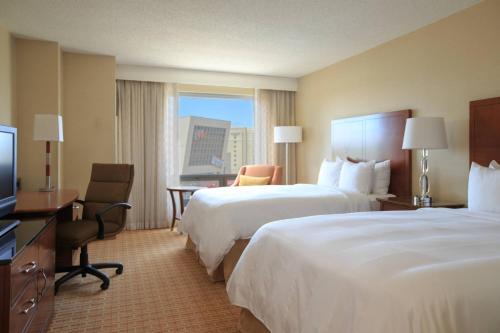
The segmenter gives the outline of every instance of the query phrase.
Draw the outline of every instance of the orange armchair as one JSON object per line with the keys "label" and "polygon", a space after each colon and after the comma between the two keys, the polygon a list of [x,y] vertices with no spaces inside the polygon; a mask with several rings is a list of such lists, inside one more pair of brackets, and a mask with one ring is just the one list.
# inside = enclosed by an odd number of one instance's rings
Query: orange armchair
{"label": "orange armchair", "polygon": [[282,184],[282,166],[264,165],[248,165],[246,166],[242,166],[240,169],[237,177],[232,185],[233,186],[239,186],[240,176],[241,175],[256,177],[271,177],[269,185],[278,185]]}

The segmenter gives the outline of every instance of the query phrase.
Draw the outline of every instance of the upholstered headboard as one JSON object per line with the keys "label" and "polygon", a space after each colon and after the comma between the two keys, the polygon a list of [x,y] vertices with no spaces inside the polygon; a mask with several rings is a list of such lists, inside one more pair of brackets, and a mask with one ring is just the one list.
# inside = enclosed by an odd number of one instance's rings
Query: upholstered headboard
{"label": "upholstered headboard", "polygon": [[333,156],[338,156],[344,158],[350,157],[359,160],[374,160],[378,161],[387,160],[391,160],[391,181],[389,189],[389,193],[402,197],[410,197],[412,193],[411,189],[412,177],[411,151],[402,149],[402,145],[406,120],[411,117],[413,111],[409,110],[381,113],[364,116],[333,120],[331,124],[331,144]]}
{"label": "upholstered headboard", "polygon": [[495,160],[500,163],[500,97],[487,99],[474,101],[470,102],[469,139],[469,145],[470,163],[475,162],[487,167],[491,160]]}

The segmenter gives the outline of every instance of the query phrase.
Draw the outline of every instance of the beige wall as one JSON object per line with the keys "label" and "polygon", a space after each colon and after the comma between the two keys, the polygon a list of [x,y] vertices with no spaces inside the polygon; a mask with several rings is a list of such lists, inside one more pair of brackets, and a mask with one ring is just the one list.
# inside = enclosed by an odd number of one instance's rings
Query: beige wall
{"label": "beige wall", "polygon": [[[434,197],[445,200],[466,200],[468,165],[468,123],[469,101],[486,98],[500,96],[500,46],[498,42],[500,1],[488,0],[438,22],[361,54],[301,78],[297,96],[297,122],[304,127],[304,142],[298,145],[298,177],[300,182],[315,182],[322,158],[330,156],[330,123],[332,119],[350,116],[411,108],[417,116],[445,116],[448,133],[449,150],[431,151],[431,190]],[[413,154],[413,188],[418,190],[419,155]]]}
{"label": "beige wall", "polygon": [[16,121],[15,112],[15,100],[13,83],[14,83],[14,65],[13,49],[14,51],[13,39],[8,31],[4,27],[0,26],[0,124],[9,125],[15,125]]}
{"label": "beige wall", "polygon": [[178,87],[178,91],[182,93],[194,93],[217,94],[230,95],[249,96],[254,96],[255,90],[256,89],[250,88],[224,87],[222,86],[209,86],[205,85],[179,84]]}
{"label": "beige wall", "polygon": [[[36,40],[16,39],[15,46],[16,96],[18,139],[18,175],[21,179],[22,190],[35,190],[45,185],[45,143],[33,141],[33,123],[35,114],[61,114],[60,105],[60,82],[59,78],[60,64],[60,51],[58,43]],[[57,187],[61,181],[59,165],[59,157],[60,144],[52,144],[52,183]]]}
{"label": "beige wall", "polygon": [[45,149],[44,142],[33,142],[33,120],[35,114],[41,113],[62,114],[64,123],[64,143],[52,143],[52,180],[55,187],[76,188],[84,195],[89,180],[91,162],[114,162],[115,116],[115,57],[88,55],[62,52],[58,43],[17,38],[13,39],[5,29],[0,28],[0,123],[15,124],[18,128],[18,174],[21,178],[23,190],[36,190],[45,184]]}
{"label": "beige wall", "polygon": [[90,178],[91,164],[95,162],[114,163],[115,117],[115,57],[82,54],[63,52],[63,103],[65,140],[63,144],[64,157],[63,161],[64,179],[63,188],[77,188],[82,198],[84,195]]}

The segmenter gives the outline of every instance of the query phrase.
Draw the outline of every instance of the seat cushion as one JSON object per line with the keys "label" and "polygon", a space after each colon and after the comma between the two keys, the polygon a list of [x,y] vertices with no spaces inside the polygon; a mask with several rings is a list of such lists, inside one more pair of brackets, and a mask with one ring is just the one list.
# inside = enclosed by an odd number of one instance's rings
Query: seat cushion
{"label": "seat cushion", "polygon": [[240,180],[239,185],[242,186],[246,186],[265,185],[269,185],[271,177],[257,177],[244,175],[240,175]]}
{"label": "seat cushion", "polygon": [[[75,249],[87,244],[88,242],[97,238],[98,232],[98,222],[93,220],[77,220],[79,221],[59,222],[57,225],[57,246],[60,247]],[[118,225],[111,223],[104,222],[104,235],[112,235],[117,233],[120,231]]]}

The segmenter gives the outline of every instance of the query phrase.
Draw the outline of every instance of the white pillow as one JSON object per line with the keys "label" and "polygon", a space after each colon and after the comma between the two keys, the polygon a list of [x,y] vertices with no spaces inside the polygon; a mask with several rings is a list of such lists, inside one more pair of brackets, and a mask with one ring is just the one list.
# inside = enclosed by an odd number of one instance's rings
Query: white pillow
{"label": "white pillow", "polygon": [[500,169],[500,165],[497,161],[496,163],[496,160],[492,160],[489,165],[489,168],[494,169]]}
{"label": "white pillow", "polygon": [[493,212],[500,213],[500,169],[492,169],[481,166],[473,162],[471,168],[469,176],[468,193],[468,207],[470,211],[487,212]]}
{"label": "white pillow", "polygon": [[374,178],[372,192],[373,194],[384,195],[388,193],[390,182],[391,175],[390,160],[380,162],[376,163],[374,169]]}
{"label": "white pillow", "polygon": [[343,160],[337,158],[337,161],[331,161],[324,159],[321,165],[320,170],[318,176],[317,184],[320,185],[338,187],[339,183],[340,174],[343,164]]}
{"label": "white pillow", "polygon": [[375,161],[364,162],[354,163],[348,161],[344,161],[340,175],[339,188],[345,190],[358,192],[362,193],[367,194],[371,193],[374,174],[374,169]]}

